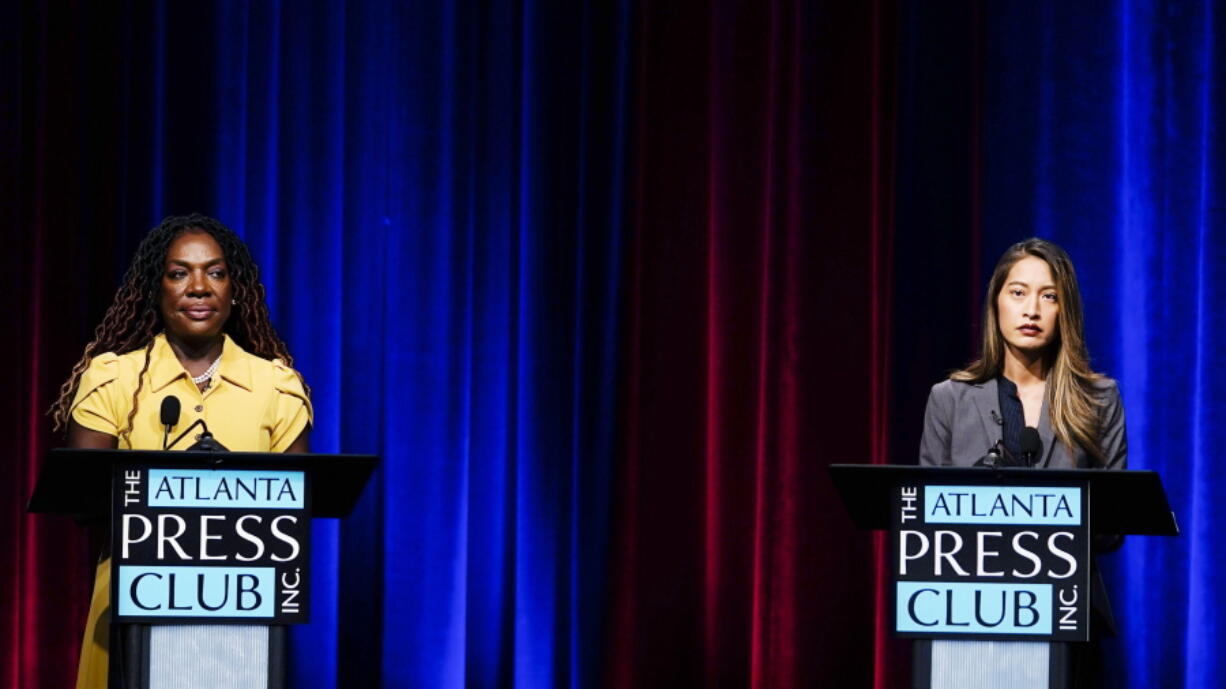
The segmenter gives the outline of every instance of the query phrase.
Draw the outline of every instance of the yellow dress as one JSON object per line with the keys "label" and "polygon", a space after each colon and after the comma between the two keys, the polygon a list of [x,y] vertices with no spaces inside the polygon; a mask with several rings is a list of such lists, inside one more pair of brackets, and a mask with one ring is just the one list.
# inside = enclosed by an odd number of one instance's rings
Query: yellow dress
{"label": "yellow dress", "polygon": [[[132,421],[131,433],[120,437],[133,405],[133,396],[145,359],[145,348],[121,355],[107,353],[94,357],[82,376],[71,409],[72,420],[88,429],[119,437],[119,449],[162,449],[164,428],[160,423],[161,401],[171,394],[182,402],[179,423],[172,429],[171,440],[201,417],[219,443],[231,450],[284,452],[312,422],[312,408],[298,375],[280,360],[266,360],[246,352],[226,335],[217,372],[210,387],[202,394],[173,353],[163,334],[156,336]],[[108,659],[110,558],[99,563],[83,642],[76,689],[103,689],[107,688]],[[189,435],[174,447],[183,450],[196,441]]]}

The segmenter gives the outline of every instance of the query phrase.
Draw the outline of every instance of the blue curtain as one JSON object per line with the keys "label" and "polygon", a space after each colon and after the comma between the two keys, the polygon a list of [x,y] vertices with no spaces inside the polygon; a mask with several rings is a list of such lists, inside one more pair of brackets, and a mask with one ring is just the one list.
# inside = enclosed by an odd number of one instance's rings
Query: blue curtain
{"label": "blue curtain", "polygon": [[292,634],[292,680],[295,687],[404,686],[594,686],[600,650],[615,392],[613,370],[618,327],[625,83],[625,6],[566,2],[545,8],[531,2],[388,2],[158,4],[149,12],[133,12],[124,54],[127,131],[125,227],[150,227],[165,213],[197,209],[221,218],[246,238],[261,265],[272,312],[315,395],[313,450],[376,453],[384,460],[357,513],[343,523],[315,522],[311,623]]}
{"label": "blue curtain", "polygon": [[1120,380],[1127,416],[1131,468],[1160,471],[1182,532],[1178,538],[1131,538],[1120,553],[1103,559],[1122,636],[1110,644],[1109,687],[1218,686],[1226,669],[1222,631],[1226,602],[1220,583],[1226,575],[1226,515],[1213,495],[1226,476],[1215,448],[1226,442],[1226,401],[1220,393],[1226,383],[1224,286],[1215,276],[1226,274],[1222,119],[1226,112],[1226,13],[1212,1],[1119,0],[1115,2],[1007,2],[988,5],[985,140],[985,265],[989,267],[1007,244],[1032,233],[1055,239],[1072,253],[1086,300],[1089,343],[1096,367]]}

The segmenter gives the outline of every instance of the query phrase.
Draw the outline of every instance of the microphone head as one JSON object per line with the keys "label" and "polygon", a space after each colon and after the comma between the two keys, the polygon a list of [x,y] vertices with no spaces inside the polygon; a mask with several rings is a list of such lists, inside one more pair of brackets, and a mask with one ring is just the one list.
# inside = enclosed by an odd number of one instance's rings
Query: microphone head
{"label": "microphone head", "polygon": [[1020,446],[1021,454],[1025,457],[1032,463],[1042,454],[1042,440],[1036,428],[1027,426],[1021,430],[1020,439]]}
{"label": "microphone head", "polygon": [[172,427],[176,425],[179,419],[181,411],[181,402],[176,396],[170,395],[162,399],[160,410],[160,421],[163,426]]}

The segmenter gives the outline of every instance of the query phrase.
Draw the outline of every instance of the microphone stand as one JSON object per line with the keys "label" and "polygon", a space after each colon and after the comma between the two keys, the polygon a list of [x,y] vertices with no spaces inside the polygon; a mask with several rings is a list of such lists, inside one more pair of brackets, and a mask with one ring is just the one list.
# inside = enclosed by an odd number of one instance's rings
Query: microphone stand
{"label": "microphone stand", "polygon": [[186,449],[190,451],[226,452],[228,449],[218,441],[213,436],[202,419],[198,419],[190,425],[172,442],[166,447],[168,449],[176,444],[181,440],[193,429],[198,425],[203,426],[204,429],[196,443]]}

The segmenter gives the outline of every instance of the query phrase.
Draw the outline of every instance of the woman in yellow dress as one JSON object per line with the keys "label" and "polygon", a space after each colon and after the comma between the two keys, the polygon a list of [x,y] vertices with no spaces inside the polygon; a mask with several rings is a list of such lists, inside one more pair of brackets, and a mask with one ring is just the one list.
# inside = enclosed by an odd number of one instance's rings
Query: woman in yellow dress
{"label": "woman in yellow dress", "polygon": [[[312,413],[308,390],[293,365],[286,346],[272,327],[257,267],[242,239],[216,220],[200,215],[167,218],[144,238],[113,302],[51,409],[56,431],[66,431],[69,448],[162,449],[164,429],[159,417],[162,398],[174,395],[183,403],[178,428],[185,428],[201,417],[218,442],[232,451],[307,452]],[[108,675],[110,560],[106,556],[98,565],[77,678],[77,689],[106,688]]]}

